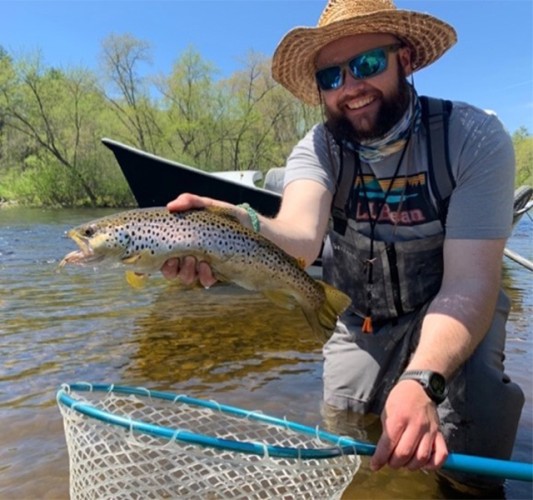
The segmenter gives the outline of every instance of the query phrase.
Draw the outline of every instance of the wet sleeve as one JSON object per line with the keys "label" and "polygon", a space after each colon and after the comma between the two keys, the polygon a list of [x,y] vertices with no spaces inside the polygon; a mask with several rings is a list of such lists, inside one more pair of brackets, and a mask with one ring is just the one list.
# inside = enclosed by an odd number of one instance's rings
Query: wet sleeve
{"label": "wet sleeve", "polygon": [[451,195],[446,226],[446,237],[454,239],[493,239],[506,238],[510,236],[512,225],[515,167],[514,149],[511,138],[497,117],[480,111],[478,116],[471,116],[466,113],[459,113],[459,124],[450,131],[450,152],[456,185]]}

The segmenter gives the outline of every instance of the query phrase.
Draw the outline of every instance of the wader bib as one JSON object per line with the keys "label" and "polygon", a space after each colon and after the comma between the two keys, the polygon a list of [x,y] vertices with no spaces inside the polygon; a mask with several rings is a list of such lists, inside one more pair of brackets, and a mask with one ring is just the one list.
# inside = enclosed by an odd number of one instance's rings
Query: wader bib
{"label": "wader bib", "polygon": [[[332,215],[332,227],[328,234],[322,257],[325,280],[342,290],[352,298],[351,311],[364,318],[371,305],[372,322],[379,324],[414,311],[434,297],[440,288],[443,270],[443,258],[444,226],[449,198],[455,184],[452,175],[447,152],[447,133],[451,102],[422,96],[420,100],[422,108],[422,122],[427,132],[427,168],[425,174],[437,206],[433,206],[429,192],[420,197],[423,201],[417,208],[426,215],[425,224],[440,220],[440,233],[424,238],[386,242],[363,234],[355,220],[356,214],[360,214],[361,199],[360,195],[362,181],[357,183],[357,176],[361,169],[359,157],[354,153],[352,162],[347,161],[341,146],[339,175],[337,181],[338,188],[333,200]],[[373,213],[367,206],[369,219],[381,215]],[[368,271],[372,271],[372,283],[368,282]]]}

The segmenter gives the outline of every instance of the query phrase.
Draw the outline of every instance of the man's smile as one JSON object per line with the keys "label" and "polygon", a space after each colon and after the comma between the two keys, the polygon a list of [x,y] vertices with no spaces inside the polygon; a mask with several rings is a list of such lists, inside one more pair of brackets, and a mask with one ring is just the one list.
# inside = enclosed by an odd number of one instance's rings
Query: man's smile
{"label": "man's smile", "polygon": [[376,97],[370,96],[366,96],[366,97],[354,99],[347,101],[346,106],[348,108],[351,110],[356,110],[364,107],[376,100]]}

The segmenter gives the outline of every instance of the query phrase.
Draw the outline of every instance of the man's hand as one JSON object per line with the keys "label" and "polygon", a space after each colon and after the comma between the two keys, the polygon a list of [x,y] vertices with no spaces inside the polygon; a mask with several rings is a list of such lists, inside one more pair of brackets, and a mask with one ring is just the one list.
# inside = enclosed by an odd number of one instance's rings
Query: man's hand
{"label": "man's hand", "polygon": [[427,469],[439,469],[447,459],[448,453],[447,447],[443,436],[439,429],[439,419],[436,407],[418,382],[413,380],[403,380],[392,389],[387,400],[381,416],[383,431],[371,460],[370,465],[371,469],[376,471],[387,465],[394,469],[405,467],[410,470]]}
{"label": "man's hand", "polygon": [[[203,261],[198,261],[194,256],[188,256],[180,259],[176,258],[172,258],[166,261],[162,266],[161,271],[164,277],[169,280],[178,279],[182,283],[186,285],[191,285],[198,281],[207,289],[217,282],[209,265]],[[216,206],[230,208],[237,208],[230,204],[206,197],[202,197],[188,193],[184,193],[166,205],[170,211],[183,211],[195,208],[202,208]]]}
{"label": "man's hand", "polygon": [[237,207],[229,203],[207,197],[204,197],[189,193],[183,193],[167,204],[168,211],[175,212],[183,211],[195,208],[218,207],[226,208],[235,210],[237,216]]}
{"label": "man's hand", "polygon": [[180,259],[176,258],[172,258],[166,261],[161,268],[161,271],[164,277],[169,280],[177,279],[185,285],[191,285],[198,281],[204,288],[209,288],[215,284],[217,280],[213,275],[211,268],[205,261],[197,261],[196,257],[188,256]]}

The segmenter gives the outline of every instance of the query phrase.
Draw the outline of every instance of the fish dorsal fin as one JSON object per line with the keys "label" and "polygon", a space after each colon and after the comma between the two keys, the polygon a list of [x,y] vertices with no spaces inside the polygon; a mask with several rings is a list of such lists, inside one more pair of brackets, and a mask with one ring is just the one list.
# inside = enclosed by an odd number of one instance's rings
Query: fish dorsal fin
{"label": "fish dorsal fin", "polygon": [[300,257],[296,259],[298,265],[301,269],[305,270],[306,268],[306,262],[304,258]]}

